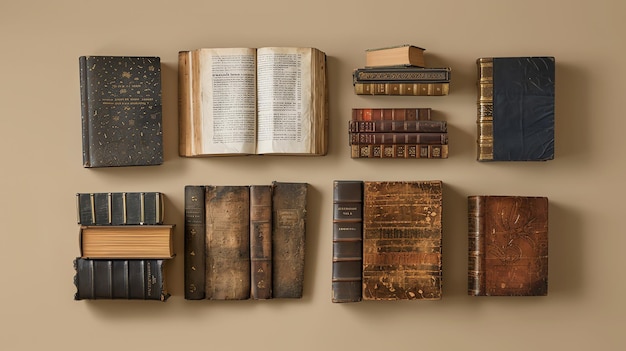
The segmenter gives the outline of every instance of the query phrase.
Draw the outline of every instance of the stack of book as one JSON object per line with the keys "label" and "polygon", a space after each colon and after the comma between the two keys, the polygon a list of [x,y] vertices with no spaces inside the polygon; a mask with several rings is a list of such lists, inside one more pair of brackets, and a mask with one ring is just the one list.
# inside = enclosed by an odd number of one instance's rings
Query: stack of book
{"label": "stack of book", "polygon": [[303,293],[306,215],[308,183],[294,183],[274,182],[270,185],[189,185],[185,187],[185,300],[233,300],[287,298],[301,298]]}
{"label": "stack of book", "polygon": [[425,62],[423,54],[425,49],[411,45],[396,46],[366,50],[366,64],[364,68],[358,68],[353,71],[353,82],[355,93],[359,95],[397,95],[420,96],[439,96],[448,95],[451,71],[450,67],[432,68],[427,68]]}
{"label": "stack of book", "polygon": [[431,120],[431,108],[353,108],[348,130],[352,158],[448,158],[448,138],[446,121]]}
{"label": "stack of book", "polygon": [[166,301],[168,297],[165,281],[165,261],[174,257],[173,240],[173,225],[163,224],[164,207],[163,194],[156,192],[134,192],[118,193],[78,193],[76,197],[78,222],[80,226],[79,241],[81,256],[75,259],[74,266],[76,274],[73,280],[77,289],[75,300],[110,299],[133,299]]}

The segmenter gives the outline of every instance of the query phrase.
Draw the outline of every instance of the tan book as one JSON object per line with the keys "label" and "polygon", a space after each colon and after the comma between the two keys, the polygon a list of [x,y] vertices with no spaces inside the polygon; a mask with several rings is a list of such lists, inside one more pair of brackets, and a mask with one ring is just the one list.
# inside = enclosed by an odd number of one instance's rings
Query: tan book
{"label": "tan book", "polygon": [[442,234],[442,181],[364,181],[363,223],[363,300],[410,300],[421,299],[432,300],[441,298],[442,266],[441,246]]}
{"label": "tan book", "polygon": [[183,157],[256,154],[325,155],[327,151],[328,105],[326,57],[325,53],[315,48],[275,47],[260,48],[206,48],[179,52],[179,154]]}
{"label": "tan book", "polygon": [[388,95],[411,96],[444,96],[449,94],[450,83],[447,82],[439,83],[404,82],[400,83],[393,82],[395,83],[354,83],[354,90],[356,95]]}
{"label": "tan book", "polygon": [[81,226],[79,237],[82,258],[101,259],[114,259],[118,258],[129,259],[168,259],[174,257],[173,238],[173,231],[174,225],[121,225],[117,226],[111,225],[92,225],[88,226]]}
{"label": "tan book", "polygon": [[366,50],[366,67],[389,67],[408,66],[425,67],[424,53],[425,49],[413,45],[406,44],[402,45],[370,49]]}

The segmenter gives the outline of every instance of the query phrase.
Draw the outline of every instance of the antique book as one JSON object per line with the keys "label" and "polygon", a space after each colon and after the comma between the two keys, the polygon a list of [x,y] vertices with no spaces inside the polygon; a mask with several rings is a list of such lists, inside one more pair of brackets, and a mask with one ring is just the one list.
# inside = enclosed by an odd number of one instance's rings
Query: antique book
{"label": "antique book", "polygon": [[338,303],[347,302],[357,302],[362,300],[362,259],[363,181],[338,180],[333,182],[333,246],[332,269],[332,302]]}
{"label": "antique book", "polygon": [[358,145],[351,145],[351,158],[402,158],[423,159],[427,158],[440,159],[448,158],[449,148],[447,144],[433,145],[399,144],[362,144]]}
{"label": "antique book", "polygon": [[364,181],[363,223],[363,300],[396,300],[441,299],[442,265],[441,247],[442,233],[442,181]]}
{"label": "antique book", "polygon": [[447,121],[423,120],[413,120],[409,121],[393,120],[351,120],[348,124],[348,129],[350,133],[374,133],[397,132],[434,132],[443,133],[447,132]]}
{"label": "antique book", "polygon": [[272,298],[272,185],[250,185],[250,249],[251,271],[251,298],[256,299],[268,299]]}
{"label": "antique book", "polygon": [[165,261],[154,259],[147,260],[119,259],[108,260],[104,259],[95,259],[75,258],[74,263],[75,272],[74,283],[77,290],[74,296],[75,300],[120,299],[157,300],[166,301],[170,295],[167,291],[165,276]]}
{"label": "antique book", "polygon": [[436,83],[449,82],[451,77],[451,68],[447,67],[434,68],[412,67],[386,67],[384,68],[360,68],[353,70],[353,83],[384,82],[397,82],[397,83],[405,81],[416,82],[431,82]]}
{"label": "antique book", "polygon": [[376,121],[381,120],[414,121],[431,120],[431,108],[352,108],[352,121]]}
{"label": "antique book", "polygon": [[349,132],[349,145],[374,144],[444,144],[448,144],[448,136],[447,132],[440,132],[438,133],[432,132],[379,132],[361,133]]}
{"label": "antique book", "polygon": [[144,224],[148,225],[163,224],[164,208],[163,194],[158,192],[115,192],[111,193],[76,193],[78,224],[87,225],[137,225]]}
{"label": "antique book", "polygon": [[205,275],[206,259],[205,255],[206,231],[205,195],[206,191],[205,186],[185,185],[184,202],[184,285],[185,283],[184,295],[185,299],[192,300],[206,299],[205,290]]}
{"label": "antique book", "polygon": [[250,197],[248,186],[207,186],[205,197],[206,207],[206,272],[205,291],[207,299],[222,300],[237,300],[248,299],[250,295]]}
{"label": "antique book", "polygon": [[322,155],[327,153],[327,137],[328,120],[326,54],[316,48],[268,48],[207,48],[179,52],[179,154],[184,157],[203,156],[263,154]]}
{"label": "antique book", "polygon": [[301,298],[303,294],[306,232],[306,223],[308,183],[301,183],[273,182],[272,202],[273,206],[273,212],[272,251],[273,255],[272,268],[272,277],[273,281],[272,292],[274,298]]}
{"label": "antique book", "polygon": [[482,161],[546,161],[554,158],[555,98],[555,57],[497,57],[495,58],[481,58],[477,59],[478,77],[477,150],[477,160]]}
{"label": "antique book", "polygon": [[99,167],[160,165],[163,161],[161,70],[159,57],[93,56],[81,56],[79,59],[80,77],[83,167]]}
{"label": "antique book", "polygon": [[397,83],[354,83],[354,90],[357,95],[389,95],[412,96],[443,96],[449,94],[449,82],[439,83],[407,82]]}
{"label": "antique book", "polygon": [[548,273],[548,199],[544,197],[504,196],[482,196],[468,196],[468,294],[475,296],[538,296],[547,295]]}
{"label": "antique book", "polygon": [[79,241],[82,258],[127,259],[168,259],[174,257],[173,237],[174,229],[174,225],[162,225],[121,225],[117,226],[109,225],[105,226],[97,225],[93,225],[89,226],[81,225],[79,232]]}
{"label": "antique book", "polygon": [[425,49],[417,46],[406,44],[387,47],[367,49],[366,52],[366,67],[378,67],[401,66],[408,66],[425,67],[424,54]]}

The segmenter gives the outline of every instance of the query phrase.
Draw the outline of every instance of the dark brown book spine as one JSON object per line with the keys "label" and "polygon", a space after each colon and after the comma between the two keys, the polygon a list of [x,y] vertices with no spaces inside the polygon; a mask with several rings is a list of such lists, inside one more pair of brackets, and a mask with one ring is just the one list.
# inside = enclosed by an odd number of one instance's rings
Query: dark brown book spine
{"label": "dark brown book spine", "polygon": [[422,120],[406,121],[383,120],[373,121],[360,121],[350,120],[348,127],[350,133],[373,133],[396,132],[433,132],[440,133],[447,132],[447,122],[445,121]]}
{"label": "dark brown book spine", "polygon": [[274,298],[301,298],[303,293],[305,254],[306,222],[306,207],[308,188],[308,183],[293,183],[273,182],[273,201],[272,264],[273,270],[272,274],[273,284],[272,290]]}
{"label": "dark brown book spine", "polygon": [[493,160],[493,70],[493,58],[481,58],[476,61],[478,74],[478,91],[477,138],[477,159],[480,161],[488,161]]}
{"label": "dark brown book spine", "polygon": [[364,185],[363,244],[363,300],[394,300],[437,299],[441,298],[441,283],[442,277],[441,264],[442,214],[442,181],[390,182],[372,182],[366,181]]}
{"label": "dark brown book spine", "polygon": [[449,94],[449,83],[411,83],[405,82],[403,83],[355,83],[354,86],[355,93],[358,95],[389,95],[412,96],[444,96]]}
{"label": "dark brown book spine", "polygon": [[251,185],[250,190],[250,243],[251,277],[251,298],[256,299],[268,299],[272,298],[272,187],[268,185]]}
{"label": "dark brown book spine", "polygon": [[434,145],[398,144],[392,144],[386,145],[378,144],[372,145],[365,144],[361,145],[351,145],[351,158],[397,158],[420,159],[428,158],[439,159],[443,159],[448,158],[449,145]]}
{"label": "dark brown book spine", "polygon": [[363,181],[334,181],[333,194],[333,250],[332,273],[332,302],[340,303],[345,302],[357,302],[362,300],[362,233]]}
{"label": "dark brown book spine", "polygon": [[207,186],[207,191],[205,195],[206,207],[206,278],[205,287],[207,299],[222,300],[235,300],[248,299],[250,295],[250,204],[249,186]]}
{"label": "dark brown book spine", "polygon": [[448,133],[413,133],[391,132],[386,133],[349,133],[350,139],[350,145],[369,144],[448,144]]}
{"label": "dark brown book spine", "polygon": [[408,121],[420,121],[431,120],[431,108],[352,108],[352,121],[372,121],[385,120]]}
{"label": "dark brown book spine", "polygon": [[191,186],[185,186],[184,231],[184,279],[185,289],[184,293],[185,299],[192,300],[199,300],[205,298],[205,246],[206,224],[205,201],[205,186]]}
{"label": "dark brown book spine", "polygon": [[163,224],[164,207],[163,206],[163,194],[156,192],[126,193],[77,193],[78,223],[84,225],[137,225],[144,224],[148,225]]}
{"label": "dark brown book spine", "polygon": [[547,295],[548,279],[548,199],[544,197],[498,196],[472,196],[468,198],[469,242],[468,283],[468,294],[478,296],[538,296]]}

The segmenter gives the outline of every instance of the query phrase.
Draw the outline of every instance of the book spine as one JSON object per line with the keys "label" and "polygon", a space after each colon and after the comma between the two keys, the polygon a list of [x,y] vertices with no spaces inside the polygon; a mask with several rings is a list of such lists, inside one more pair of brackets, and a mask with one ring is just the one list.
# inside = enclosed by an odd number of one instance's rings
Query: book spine
{"label": "book spine", "polygon": [[378,121],[382,120],[409,121],[422,121],[431,120],[431,116],[432,108],[352,108],[352,121]]}
{"label": "book spine", "polygon": [[273,182],[272,202],[273,206],[272,257],[272,276],[273,280],[272,293],[274,298],[301,298],[303,294],[305,251],[306,225],[306,207],[308,188],[308,183],[293,183]]}
{"label": "book spine", "polygon": [[484,229],[485,220],[484,216],[485,204],[485,198],[481,196],[469,196],[468,199],[468,288],[468,295],[475,296],[486,295],[485,276],[485,256],[486,252],[485,245]]}
{"label": "book spine", "polygon": [[77,193],[78,223],[84,225],[138,225],[142,224],[151,225],[158,225],[163,224],[164,206],[162,193],[154,192],[148,192],[144,193]]}
{"label": "book spine", "polygon": [[449,83],[411,83],[407,82],[399,83],[371,83],[355,83],[354,86],[355,93],[358,95],[388,95],[411,96],[441,96],[448,95],[449,91]]}
{"label": "book spine", "polygon": [[349,133],[350,139],[350,145],[369,144],[448,144],[448,133],[410,133],[394,132],[384,133],[380,133]]}
{"label": "book spine", "polygon": [[272,298],[272,213],[272,188],[268,185],[252,185],[250,188],[250,249],[251,271],[251,298],[256,299],[268,299]]}
{"label": "book spine", "polygon": [[358,69],[353,72],[353,77],[354,83],[363,83],[380,81],[395,82],[407,81],[414,82],[438,83],[450,80],[450,69],[448,68],[401,69]]}
{"label": "book spine", "polygon": [[333,247],[332,270],[332,302],[338,303],[362,301],[362,281],[361,277],[362,267],[362,231],[363,181],[335,181],[333,189]]}
{"label": "book spine", "polygon": [[448,158],[448,152],[449,148],[447,144],[437,145],[395,144],[385,145],[378,144],[372,145],[351,145],[351,158],[398,158],[421,159],[444,159]]}
{"label": "book spine", "polygon": [[184,293],[185,299],[192,300],[199,300],[205,298],[205,239],[206,232],[205,195],[205,187],[188,185],[185,189],[184,201],[185,205],[184,212],[184,282],[185,286]]}
{"label": "book spine", "polygon": [[478,81],[477,114],[477,160],[482,161],[489,161],[493,160],[493,142],[494,144],[493,133],[493,58],[481,58],[477,60]]}
{"label": "book spine", "polygon": [[193,90],[192,85],[192,70],[193,64],[191,51],[180,51],[178,54],[178,96],[179,142],[179,155],[183,157],[193,155],[192,148],[193,139],[192,128],[192,111],[193,101],[192,94]]}
{"label": "book spine", "polygon": [[205,282],[206,298],[216,300],[241,300],[250,298],[250,209],[249,186],[208,186],[206,194],[206,247],[205,251],[206,259],[206,277]]}
{"label": "book spine", "polygon": [[74,281],[77,290],[74,297],[76,300],[109,299],[130,299],[167,301],[168,295],[165,282],[164,260],[96,260],[80,258],[75,258],[74,263],[75,272]]}
{"label": "book spine", "polygon": [[91,167],[91,152],[90,147],[91,121],[89,91],[90,84],[89,79],[89,71],[87,67],[87,57],[82,55],[79,59],[79,77],[80,83],[81,105],[82,140],[82,149],[83,167]]}
{"label": "book spine", "polygon": [[348,127],[350,133],[361,133],[406,132],[428,132],[443,133],[447,132],[447,121],[418,120],[404,121],[387,120],[365,121],[351,120]]}

